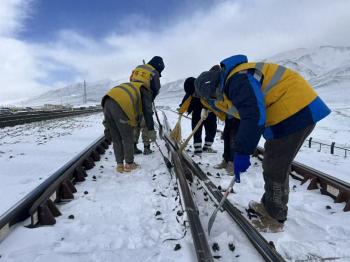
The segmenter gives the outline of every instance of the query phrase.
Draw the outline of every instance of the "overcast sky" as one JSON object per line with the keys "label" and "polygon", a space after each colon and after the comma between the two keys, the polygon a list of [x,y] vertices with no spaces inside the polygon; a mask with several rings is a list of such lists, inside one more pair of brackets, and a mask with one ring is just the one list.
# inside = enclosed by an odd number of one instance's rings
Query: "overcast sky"
{"label": "overcast sky", "polygon": [[61,87],[84,80],[91,81],[106,79],[118,80],[127,77],[134,66],[141,63],[143,58],[147,61],[156,54],[163,57],[166,65],[161,82],[165,82],[199,74],[224,58],[239,53],[247,55],[250,60],[268,57],[280,52],[301,47],[312,47],[324,45],[350,46],[350,0],[344,0],[215,0],[127,0],[0,0],[0,103],[29,97],[53,88]]}

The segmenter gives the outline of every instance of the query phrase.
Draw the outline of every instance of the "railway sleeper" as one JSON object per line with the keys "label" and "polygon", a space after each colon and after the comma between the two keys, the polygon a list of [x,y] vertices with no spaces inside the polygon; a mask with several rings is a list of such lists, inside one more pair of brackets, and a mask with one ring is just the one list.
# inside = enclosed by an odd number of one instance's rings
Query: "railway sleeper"
{"label": "railway sleeper", "polygon": [[95,165],[94,160],[90,157],[89,157],[85,159],[83,163],[83,165],[85,169],[85,170],[89,170],[93,168]]}
{"label": "railway sleeper", "polygon": [[60,191],[60,199],[63,200],[70,200],[74,199],[74,197],[73,193],[77,192],[77,191],[72,182],[68,179],[64,181],[63,181],[60,186],[59,193]]}
{"label": "railway sleeper", "polygon": [[85,181],[85,177],[87,176],[87,173],[86,173],[84,168],[81,166],[77,167],[74,171],[73,175],[74,179],[74,182],[81,182]]}

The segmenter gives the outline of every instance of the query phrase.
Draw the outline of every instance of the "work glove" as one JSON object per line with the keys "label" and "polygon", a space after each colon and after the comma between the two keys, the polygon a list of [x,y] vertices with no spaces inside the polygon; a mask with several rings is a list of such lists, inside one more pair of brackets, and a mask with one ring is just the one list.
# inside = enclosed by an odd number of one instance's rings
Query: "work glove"
{"label": "work glove", "polygon": [[205,120],[206,119],[207,119],[209,111],[208,113],[208,110],[203,108],[201,111],[201,118]]}
{"label": "work glove", "polygon": [[233,159],[234,165],[234,169],[235,181],[238,183],[240,183],[240,174],[241,172],[245,172],[251,164],[250,161],[250,157],[249,155],[241,154],[236,153],[234,156],[234,161]]}
{"label": "work glove", "polygon": [[155,130],[149,130],[148,133],[148,138],[149,138],[151,142],[156,142],[157,135]]}

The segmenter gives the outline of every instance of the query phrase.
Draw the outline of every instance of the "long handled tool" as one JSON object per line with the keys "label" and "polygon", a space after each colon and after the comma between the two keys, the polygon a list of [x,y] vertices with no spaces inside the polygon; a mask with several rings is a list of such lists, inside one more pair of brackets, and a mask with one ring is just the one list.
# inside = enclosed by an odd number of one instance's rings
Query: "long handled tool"
{"label": "long handled tool", "polygon": [[159,125],[159,134],[162,138],[163,136],[163,127],[161,123],[160,122],[160,121],[157,111],[156,107],[154,102],[152,103],[153,107],[156,117],[157,121]]}
{"label": "long handled tool", "polygon": [[208,224],[208,235],[210,235],[210,232],[216,217],[217,213],[220,209],[227,198],[235,183],[239,178],[239,175],[234,175],[234,176],[231,181],[228,188],[227,189],[222,198],[218,206],[213,213],[210,218]]}
{"label": "long handled tool", "polygon": [[202,117],[197,124],[190,135],[189,136],[184,142],[184,143],[181,144],[179,148],[179,152],[182,152],[187,145],[189,141],[196,132],[206,118],[204,118]]}

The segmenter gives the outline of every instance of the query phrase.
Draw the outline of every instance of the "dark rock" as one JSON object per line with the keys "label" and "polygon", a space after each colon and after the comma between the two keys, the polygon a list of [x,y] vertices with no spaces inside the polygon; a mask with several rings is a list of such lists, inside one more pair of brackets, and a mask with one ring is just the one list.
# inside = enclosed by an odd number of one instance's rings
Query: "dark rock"
{"label": "dark rock", "polygon": [[220,255],[214,255],[213,258],[218,259],[222,258],[221,257]]}
{"label": "dark rock", "polygon": [[205,190],[203,194],[205,195],[203,196],[205,196],[209,195],[208,194]]}
{"label": "dark rock", "polygon": [[213,251],[216,252],[220,250],[220,248],[218,244],[218,243],[215,242],[212,246]]}
{"label": "dark rock", "polygon": [[234,256],[237,257],[237,258],[241,256],[239,255]]}
{"label": "dark rock", "polygon": [[104,168],[104,166],[102,165],[100,165],[100,168]]}
{"label": "dark rock", "polygon": [[183,212],[179,210],[178,212],[177,210],[177,215],[180,216],[184,215],[183,214]]}
{"label": "dark rock", "polygon": [[222,188],[219,184],[218,189],[219,190],[220,190],[221,192]]}
{"label": "dark rock", "polygon": [[235,248],[235,245],[233,243],[229,243],[228,246],[230,251],[234,252]]}
{"label": "dark rock", "polygon": [[179,250],[180,248],[181,250],[181,245],[180,244],[176,244],[174,248],[175,251]]}
{"label": "dark rock", "polygon": [[160,211],[156,211],[155,217],[156,216],[161,215],[161,212]]}
{"label": "dark rock", "polygon": [[154,189],[153,192],[156,192],[156,189]]}
{"label": "dark rock", "polygon": [[68,219],[74,219],[75,218],[74,215],[70,215],[69,214]]}
{"label": "dark rock", "polygon": [[269,241],[269,245],[275,249],[276,249],[273,241]]}
{"label": "dark rock", "polygon": [[220,177],[220,173],[216,173],[216,176],[219,177]]}
{"label": "dark rock", "polygon": [[96,176],[94,174],[92,178],[95,179],[96,179]]}
{"label": "dark rock", "polygon": [[88,195],[88,191],[84,191],[85,196],[87,193]]}
{"label": "dark rock", "polygon": [[205,196],[204,201],[206,201],[207,203],[208,199],[207,196],[206,198]]}
{"label": "dark rock", "polygon": [[64,237],[60,237],[62,238],[59,240],[63,241],[64,239]]}
{"label": "dark rock", "polygon": [[327,210],[331,209],[331,206],[327,205],[326,208]]}

